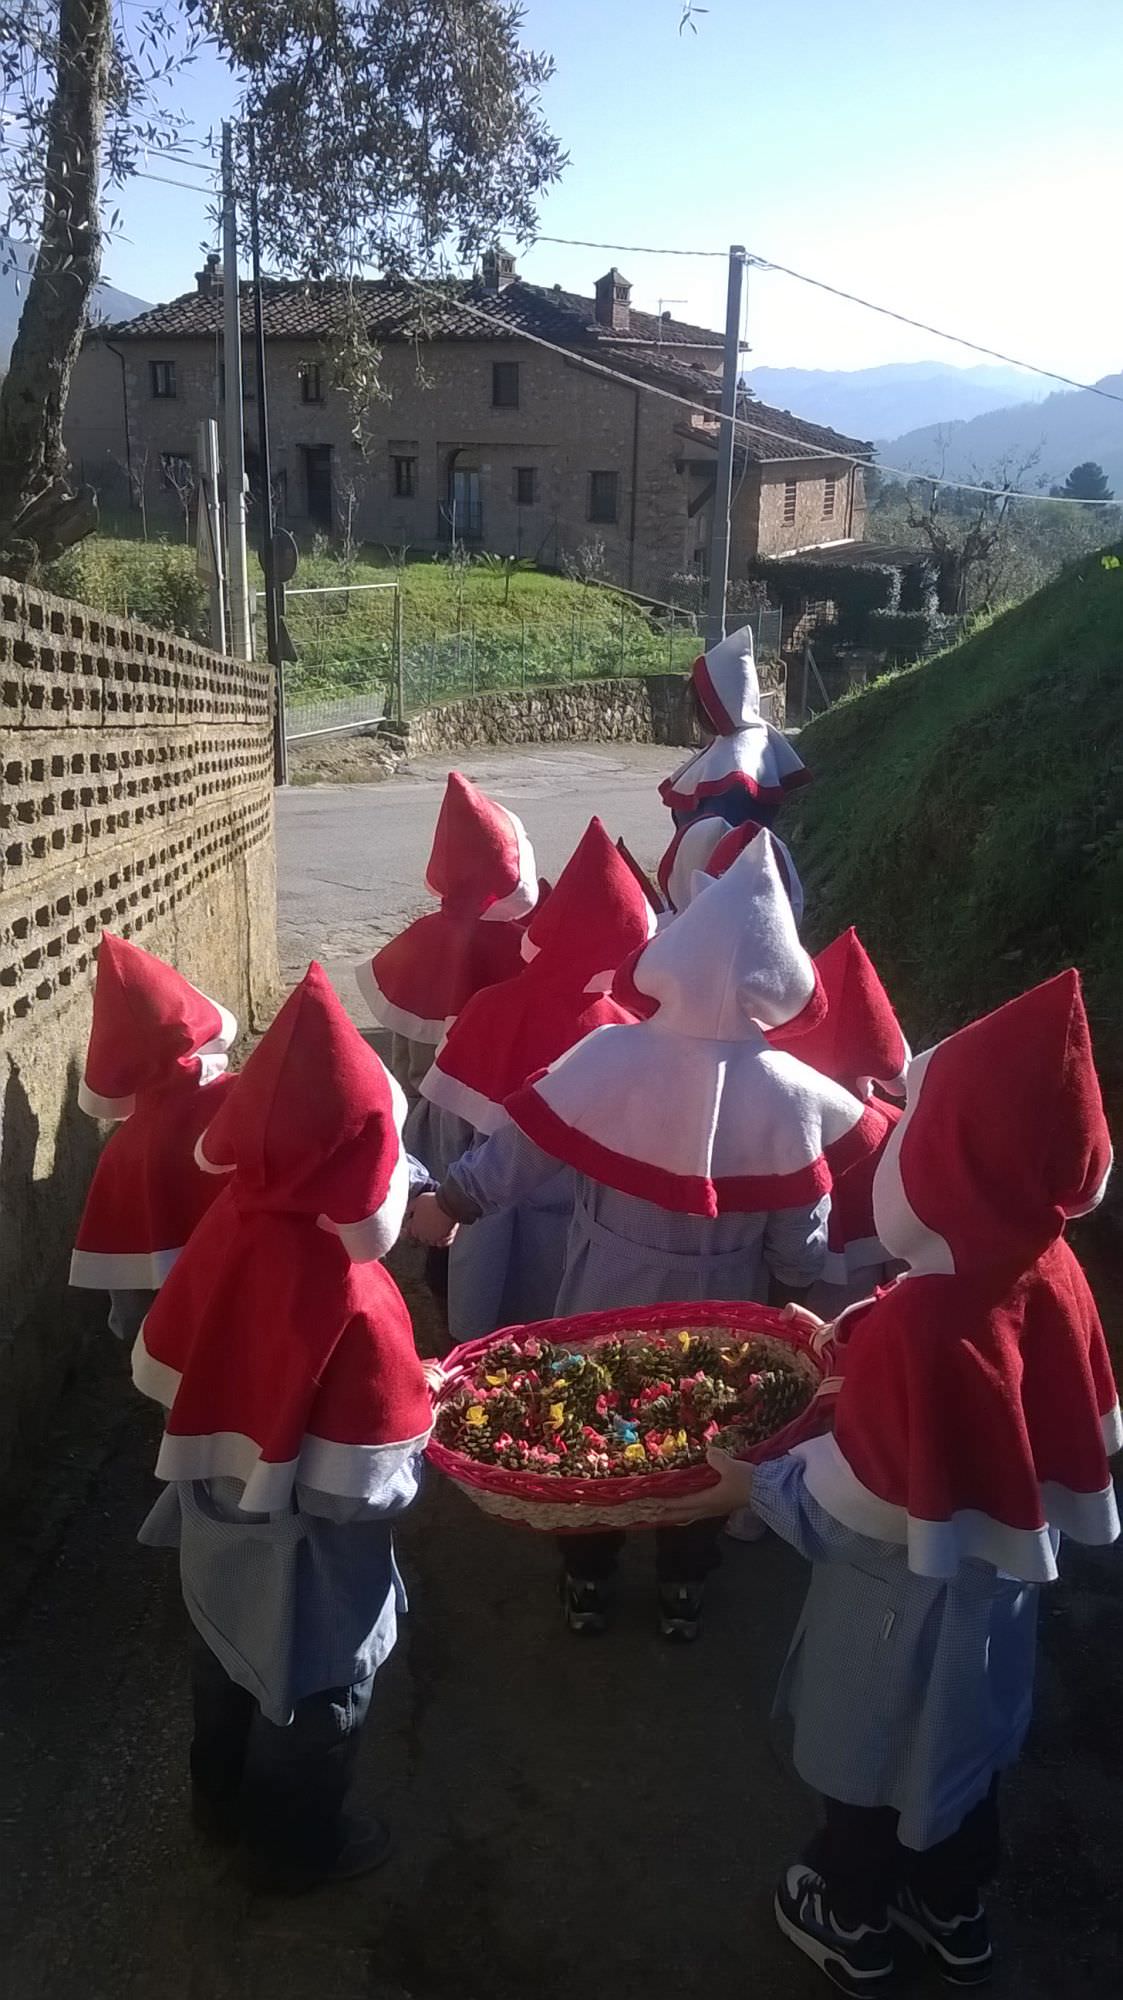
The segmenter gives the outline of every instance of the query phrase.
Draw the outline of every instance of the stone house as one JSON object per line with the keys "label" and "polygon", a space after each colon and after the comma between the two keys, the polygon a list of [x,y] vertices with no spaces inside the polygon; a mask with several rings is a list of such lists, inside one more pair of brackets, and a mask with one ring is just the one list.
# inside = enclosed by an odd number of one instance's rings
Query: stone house
{"label": "stone house", "polygon": [[[718,333],[634,308],[628,281],[610,269],[588,298],[522,281],[508,252],[490,252],[477,279],[415,285],[389,279],[342,285],[267,281],[265,311],[271,449],[278,516],[304,541],[319,532],[426,554],[453,541],[558,568],[589,543],[602,544],[604,574],[625,587],[661,596],[673,575],[704,565],[713,488],[722,340]],[[91,332],[75,371],[65,425],[72,457],[108,508],[128,504],[143,486],[151,518],[175,519],[194,478],[199,421],[223,413],[222,272],[211,257],[190,293],[121,325]],[[750,411],[762,430],[739,446],[733,558],[735,576],[755,556],[862,534],[860,443],[754,403]],[[364,338],[379,350],[380,395],[363,410],[357,437],[355,399],[337,380],[338,354],[358,301]],[[251,298],[247,285],[242,296],[247,465],[252,491],[258,465]]]}

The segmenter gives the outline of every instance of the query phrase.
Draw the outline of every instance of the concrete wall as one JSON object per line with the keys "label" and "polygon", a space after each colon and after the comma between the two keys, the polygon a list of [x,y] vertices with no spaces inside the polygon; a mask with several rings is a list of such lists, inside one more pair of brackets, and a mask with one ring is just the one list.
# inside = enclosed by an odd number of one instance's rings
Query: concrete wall
{"label": "concrete wall", "polygon": [[264,1026],[277,992],[270,698],[268,672],[0,579],[0,1310],[0,1490],[35,1436],[47,1408],[89,1339],[109,1339],[98,1295],[67,1292],[66,1274],[73,1233],[97,1155],[99,1130],[77,1107],[76,1094],[88,1033],[96,948],[102,928],[112,928],[155,950],[234,1010],[244,1027]]}

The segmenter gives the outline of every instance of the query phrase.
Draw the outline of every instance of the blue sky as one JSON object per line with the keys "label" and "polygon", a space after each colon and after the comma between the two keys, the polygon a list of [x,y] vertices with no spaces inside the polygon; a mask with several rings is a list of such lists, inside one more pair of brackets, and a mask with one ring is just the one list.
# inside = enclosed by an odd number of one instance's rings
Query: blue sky
{"label": "blue sky", "polygon": [[[710,0],[694,34],[677,32],[682,0],[528,0],[526,38],[557,58],[547,109],[572,163],[541,209],[542,234],[721,250],[732,241],[924,319],[1084,379],[1123,369],[1123,261],[1117,251],[1123,146],[1118,83],[1123,70],[1123,0]],[[773,274],[751,274],[746,324],[755,363],[831,368],[930,358],[967,361],[971,356]],[[189,288],[207,226],[205,195],[141,180],[125,191],[125,240],[109,247],[105,274],[115,285],[152,300]],[[638,306],[675,300],[674,313],[719,326],[725,312],[723,263],[538,244],[519,257],[528,278],[583,290],[614,260],[632,281]],[[233,86],[214,57],[202,56],[178,89],[199,134],[228,107]]]}

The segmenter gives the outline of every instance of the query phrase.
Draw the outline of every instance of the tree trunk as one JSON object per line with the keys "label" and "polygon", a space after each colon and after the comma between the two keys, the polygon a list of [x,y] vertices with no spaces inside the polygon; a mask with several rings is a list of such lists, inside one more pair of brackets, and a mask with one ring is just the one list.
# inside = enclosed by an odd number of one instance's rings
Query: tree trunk
{"label": "tree trunk", "polygon": [[99,168],[112,44],[112,0],[61,0],[55,92],[48,125],[41,238],[6,377],[0,390],[0,569],[23,576],[40,560],[49,561],[96,526],[96,505],[91,490],[73,491],[61,432],[71,373],[80,349],[88,302],[100,272]]}

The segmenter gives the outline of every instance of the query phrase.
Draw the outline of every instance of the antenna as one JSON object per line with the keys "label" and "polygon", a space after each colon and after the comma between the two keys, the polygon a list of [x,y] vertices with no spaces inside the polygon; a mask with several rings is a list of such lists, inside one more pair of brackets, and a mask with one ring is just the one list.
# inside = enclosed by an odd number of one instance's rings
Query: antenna
{"label": "antenna", "polygon": [[657,345],[662,345],[662,329],[664,318],[664,308],[676,304],[686,303],[684,298],[666,298],[660,297],[658,301],[658,320]]}

